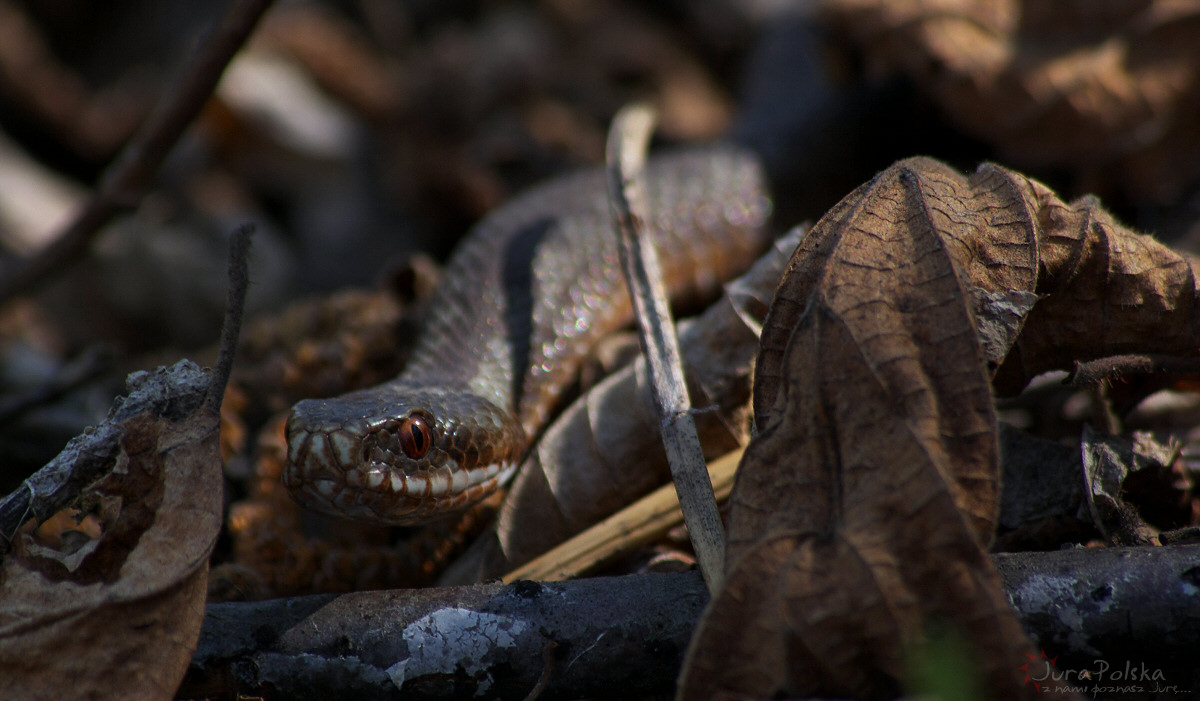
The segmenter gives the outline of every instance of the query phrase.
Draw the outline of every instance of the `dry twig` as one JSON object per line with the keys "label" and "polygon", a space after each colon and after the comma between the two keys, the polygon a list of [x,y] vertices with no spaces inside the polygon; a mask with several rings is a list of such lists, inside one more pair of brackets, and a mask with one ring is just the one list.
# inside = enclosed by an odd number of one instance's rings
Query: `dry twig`
{"label": "dry twig", "polygon": [[610,133],[606,159],[611,203],[620,246],[621,258],[655,395],[664,443],[681,507],[701,570],[711,591],[719,590],[724,564],[724,533],[693,417],[684,379],[678,344],[663,285],[661,270],[653,246],[642,231],[648,220],[645,196],[640,177],[655,116],[648,106],[634,105],[624,109],[615,117]]}
{"label": "dry twig", "polygon": [[[526,564],[505,575],[502,579],[506,583],[524,579],[543,581],[562,581],[583,575],[621,553],[654,541],[683,522],[676,490],[670,485],[665,485],[615,514]],[[727,498],[732,488],[735,473],[743,451],[738,449],[714,461],[708,468],[716,498],[721,501]]]}
{"label": "dry twig", "polygon": [[1121,380],[1130,376],[1140,376],[1165,373],[1200,374],[1200,359],[1191,357],[1150,353],[1111,356],[1083,362],[1076,362],[1068,376],[1063,380],[1064,384],[1074,387],[1084,387],[1107,381]]}
{"label": "dry twig", "polygon": [[209,99],[230,60],[241,47],[273,0],[234,0],[225,15],[173,91],[162,98],[155,110],[102,176],[96,191],[71,223],[46,247],[8,273],[0,283],[0,303],[26,291],[81,257],[87,244],[105,224],[117,214],[136,208],[155,174],[179,138]]}

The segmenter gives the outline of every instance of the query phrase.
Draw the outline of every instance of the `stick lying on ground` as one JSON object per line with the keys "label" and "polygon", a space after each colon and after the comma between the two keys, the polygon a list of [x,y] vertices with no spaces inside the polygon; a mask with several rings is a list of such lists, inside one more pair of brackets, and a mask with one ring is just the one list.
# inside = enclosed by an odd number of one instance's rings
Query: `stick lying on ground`
{"label": "stick lying on ground", "polygon": [[656,252],[643,230],[650,220],[640,176],[655,118],[652,109],[641,105],[633,105],[622,110],[614,119],[609,138],[607,158],[610,195],[620,248],[622,262],[655,395],[662,435],[681,508],[702,572],[711,592],[720,588],[724,563],[724,531],[705,465],[704,455],[691,412],[674,325],[667,302]]}
{"label": "stick lying on ground", "polygon": [[[549,642],[555,643],[550,680],[543,691],[548,698],[611,696],[615,689],[628,696],[670,693],[691,631],[708,598],[703,581],[694,572],[601,578],[547,584],[528,582],[419,590],[365,592],[207,606],[199,648],[178,697],[254,695],[266,687],[283,698],[326,699],[353,691],[359,699],[426,699],[485,694],[488,698],[521,699],[536,685],[546,669],[542,654]],[[1050,552],[994,555],[993,559],[1024,628],[1061,670],[1097,669],[1099,659],[1113,671],[1128,665],[1157,669],[1163,686],[1195,690],[1200,680],[1190,652],[1200,645],[1200,628],[1190,624],[1200,613],[1195,597],[1200,545],[1151,548],[1078,549]]]}

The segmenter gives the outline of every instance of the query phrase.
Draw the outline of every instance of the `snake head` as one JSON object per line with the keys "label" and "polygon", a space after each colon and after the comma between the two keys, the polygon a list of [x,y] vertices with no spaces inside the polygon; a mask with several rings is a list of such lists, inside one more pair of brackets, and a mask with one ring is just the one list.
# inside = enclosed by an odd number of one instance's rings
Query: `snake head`
{"label": "snake head", "polygon": [[333,516],[399,525],[417,524],[476,502],[489,495],[511,476],[519,463],[525,442],[522,428],[512,416],[484,398],[457,390],[390,384],[329,399],[301,401],[295,405],[287,423],[288,458],[283,480],[294,498],[308,508]]}

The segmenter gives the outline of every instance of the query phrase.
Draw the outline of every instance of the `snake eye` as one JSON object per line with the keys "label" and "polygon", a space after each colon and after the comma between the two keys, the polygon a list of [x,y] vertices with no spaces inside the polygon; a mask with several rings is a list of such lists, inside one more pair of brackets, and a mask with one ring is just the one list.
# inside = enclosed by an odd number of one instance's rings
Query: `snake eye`
{"label": "snake eye", "polygon": [[413,414],[404,419],[399,428],[399,438],[401,447],[406,456],[414,460],[422,458],[429,452],[433,440],[432,430],[427,420],[422,416]]}

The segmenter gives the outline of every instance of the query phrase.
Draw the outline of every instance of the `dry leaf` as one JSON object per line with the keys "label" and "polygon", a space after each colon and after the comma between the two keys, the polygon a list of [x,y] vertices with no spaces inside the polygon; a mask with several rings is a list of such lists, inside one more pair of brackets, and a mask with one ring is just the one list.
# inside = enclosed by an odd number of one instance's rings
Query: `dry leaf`
{"label": "dry leaf", "polygon": [[1113,183],[1137,200],[1170,203],[1200,175],[1200,121],[1200,9],[1193,3],[1153,0],[1089,3],[1066,0],[826,0],[823,13],[829,27],[848,36],[865,53],[866,63],[879,73],[901,72],[916,82],[963,130],[994,143],[1006,161],[1028,167],[1066,167],[1083,177],[1086,191]]}
{"label": "dry leaf", "polygon": [[84,492],[80,502],[99,516],[102,533],[96,540],[67,540],[59,548],[39,544],[29,534],[19,536],[0,574],[0,697],[14,699],[171,699],[194,651],[203,617],[208,561],[221,526],[222,486],[218,415],[204,403],[185,415],[165,417],[143,412],[121,421],[120,452],[112,472]]}
{"label": "dry leaf", "polygon": [[[1148,236],[1136,234],[1113,219],[1094,198],[1084,197],[1067,204],[1041,183],[995,165],[985,164],[967,179],[939,163],[926,159],[913,159],[896,165],[885,173],[913,173],[911,187],[917,214],[943,233],[973,295],[1036,295],[1040,299],[1029,311],[1009,353],[992,380],[999,395],[1017,394],[1034,376],[1051,369],[1070,369],[1075,362],[1135,352],[1194,356],[1200,347],[1200,321],[1195,274],[1190,260]],[[755,417],[761,427],[770,416],[783,350],[816,282],[820,269],[808,260],[817,251],[791,263],[787,275],[797,287],[795,297],[774,299],[764,328],[755,382]],[[847,196],[824,217],[835,221],[843,218],[878,178]],[[822,245],[810,236],[804,247]]]}
{"label": "dry leaf", "polygon": [[995,167],[985,167],[1005,176],[1018,186],[1031,235],[1027,248],[1036,254],[1038,303],[1032,308],[1012,351],[993,379],[998,394],[1016,394],[1036,375],[1051,369],[1068,369],[1076,362],[1135,352],[1194,357],[1200,347],[1200,325],[1196,275],[1190,260],[1150,237],[1136,234],[1116,221],[1092,198],[1083,198],[1066,204],[1041,184]]}
{"label": "dry leaf", "polygon": [[1167,471],[1177,454],[1177,449],[1170,445],[1159,443],[1149,434],[1136,432],[1131,436],[1110,436],[1102,434],[1085,425],[1081,442],[1081,464],[1085,487],[1082,491],[1087,513],[1099,532],[1113,545],[1146,545],[1157,544],[1153,529],[1143,522],[1137,511],[1126,499],[1124,494],[1129,477],[1136,473],[1148,474],[1157,471]]}
{"label": "dry leaf", "polygon": [[[1188,263],[1152,240],[1121,229],[1090,199],[1067,205],[1038,183],[990,164],[967,178],[928,158],[900,162],[851,194],[828,213],[799,246],[769,312],[755,378],[756,420],[762,432],[747,450],[731,500],[727,588],[715,598],[692,644],[679,697],[698,698],[723,693],[761,697],[821,694],[883,699],[901,691],[906,656],[921,643],[931,622],[956,628],[993,699],[1017,698],[1038,693],[1018,669],[1032,649],[1011,611],[984,548],[992,537],[999,500],[998,440],[988,379],[1003,349],[983,350],[974,318],[981,292],[992,299],[1038,295],[997,374],[1018,389],[1035,372],[1132,348],[1184,352],[1196,346],[1190,323],[1170,324],[1194,307],[1195,285]],[[1151,317],[1168,322],[1168,330],[1152,333]]]}

